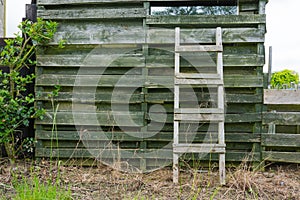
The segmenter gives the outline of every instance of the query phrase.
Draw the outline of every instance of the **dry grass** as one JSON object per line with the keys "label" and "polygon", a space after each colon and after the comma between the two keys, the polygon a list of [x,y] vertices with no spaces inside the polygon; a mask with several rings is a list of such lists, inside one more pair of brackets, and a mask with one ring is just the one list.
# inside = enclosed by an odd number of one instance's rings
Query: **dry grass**
{"label": "dry grass", "polygon": [[227,174],[227,185],[222,187],[218,185],[218,172],[200,173],[194,170],[188,170],[181,173],[181,181],[179,185],[172,184],[172,170],[167,168],[163,169],[147,174],[132,174],[122,173],[102,165],[95,167],[85,167],[63,166],[51,165],[46,161],[34,163],[19,162],[17,166],[10,166],[5,160],[1,160],[0,175],[0,199],[11,199],[15,192],[12,183],[12,176],[29,177],[38,176],[42,182],[51,179],[56,180],[59,172],[62,186],[71,188],[73,199],[141,199],[203,199],[279,199],[296,200],[300,199],[300,169],[298,165],[278,166],[274,166],[270,167],[264,172],[249,170],[251,169],[246,162],[235,168],[228,169]]}

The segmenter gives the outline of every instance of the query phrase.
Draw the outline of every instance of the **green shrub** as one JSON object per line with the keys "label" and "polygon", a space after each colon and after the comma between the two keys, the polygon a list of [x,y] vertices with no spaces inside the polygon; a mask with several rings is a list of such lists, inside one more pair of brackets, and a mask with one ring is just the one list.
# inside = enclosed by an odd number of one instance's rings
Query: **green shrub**
{"label": "green shrub", "polygon": [[294,71],[286,69],[281,71],[273,73],[272,75],[271,82],[271,87],[273,88],[277,88],[279,89],[290,88],[294,86],[290,84],[292,83],[297,84],[299,83],[299,74]]}
{"label": "green shrub", "polygon": [[[35,99],[33,94],[26,94],[25,96],[26,87],[33,82],[35,75],[31,74],[24,76],[20,75],[20,70],[24,67],[30,68],[30,66],[34,67],[36,63],[34,56],[38,45],[43,45],[49,43],[53,37],[57,29],[57,22],[47,21],[38,18],[36,23],[27,20],[22,22],[18,27],[23,34],[23,38],[20,33],[15,34],[15,38],[5,40],[6,45],[2,50],[0,54],[0,65],[9,67],[9,72],[2,72],[0,69],[0,145],[4,145],[9,158],[13,163],[18,155],[20,148],[22,148],[22,144],[18,147],[16,147],[17,140],[16,133],[21,125],[28,126],[30,118],[42,117],[44,111],[35,108],[34,103]],[[63,47],[64,40],[60,40],[59,47]]]}

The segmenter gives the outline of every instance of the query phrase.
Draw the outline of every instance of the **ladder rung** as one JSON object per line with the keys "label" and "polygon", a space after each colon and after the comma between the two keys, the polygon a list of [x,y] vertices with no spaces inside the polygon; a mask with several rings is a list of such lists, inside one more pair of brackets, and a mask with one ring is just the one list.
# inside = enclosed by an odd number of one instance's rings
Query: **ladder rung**
{"label": "ladder rung", "polygon": [[220,122],[224,121],[224,114],[193,114],[195,113],[181,114],[175,113],[174,116],[174,120],[179,121],[193,121],[200,122],[198,121],[205,122]]}
{"label": "ladder rung", "polygon": [[205,74],[189,73],[178,73],[174,75],[176,76],[175,77],[179,79],[221,79],[221,76],[218,74]]}
{"label": "ladder rung", "polygon": [[174,113],[177,114],[224,114],[224,110],[219,108],[180,108],[178,109],[174,109]]}
{"label": "ladder rung", "polygon": [[224,84],[223,80],[217,79],[191,79],[181,78],[183,79],[179,78],[175,78],[175,84],[182,85],[222,85]]}
{"label": "ladder rung", "polygon": [[176,153],[225,153],[226,149],[225,151],[226,145],[224,144],[173,144],[173,152]]}
{"label": "ladder rung", "polygon": [[175,46],[175,51],[176,53],[183,52],[222,52],[223,50],[223,49],[222,45],[183,45],[181,46]]}

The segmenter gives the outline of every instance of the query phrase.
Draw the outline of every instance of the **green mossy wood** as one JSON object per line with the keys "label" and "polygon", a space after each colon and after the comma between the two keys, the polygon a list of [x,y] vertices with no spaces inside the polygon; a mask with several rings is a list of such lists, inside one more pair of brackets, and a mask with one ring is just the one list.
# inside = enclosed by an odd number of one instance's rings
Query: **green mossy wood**
{"label": "green mossy wood", "polygon": [[[72,111],[72,102],[77,102],[84,105],[77,107],[76,112],[81,113],[82,121],[87,127],[94,127],[94,130],[89,132],[91,138],[96,140],[90,148],[99,147],[103,143],[99,137],[98,124],[106,131],[106,136],[130,151],[150,151],[167,145],[164,155],[157,155],[156,162],[165,162],[161,158],[165,155],[172,157],[172,148],[171,144],[173,132],[173,105],[174,99],[173,92],[167,88],[173,88],[173,79],[175,27],[180,25],[182,32],[182,43],[198,42],[202,44],[215,44],[215,27],[222,27],[224,53],[224,77],[226,97],[225,135],[226,145],[226,162],[241,162],[247,154],[254,162],[260,162],[269,155],[271,161],[275,160],[282,161],[283,154],[272,154],[261,147],[268,147],[278,141],[278,137],[266,137],[261,134],[265,131],[261,123],[268,123],[274,119],[271,113],[263,114],[263,90],[264,86],[263,67],[265,58],[264,43],[266,29],[265,0],[239,0],[239,15],[213,16],[154,16],[149,14],[152,5],[171,5],[175,1],[118,0],[38,0],[38,16],[59,22],[59,27],[51,43],[37,53],[36,83],[37,105],[48,110],[48,116],[43,120],[36,121],[36,136],[38,143],[36,150],[36,157],[47,157],[55,155],[65,158],[88,158],[92,155],[86,150],[80,136],[75,129]],[[47,97],[55,85],[61,85],[61,90],[55,100],[59,105],[56,117],[58,148],[51,151],[52,126],[54,114],[51,107],[51,100]],[[135,125],[125,124],[130,131],[123,132],[119,130],[111,111],[112,92],[117,84],[119,93],[113,97],[114,107],[118,115],[133,118]],[[157,119],[155,123],[150,123],[149,111],[151,105],[162,105],[166,111],[166,123],[162,124],[159,120],[164,117],[162,113],[154,113]],[[176,3],[185,2],[202,4],[233,5],[235,1],[209,1],[205,0],[197,1],[182,1]],[[204,101],[210,98],[207,91],[195,88],[196,96]],[[195,139],[201,142],[208,127],[204,123],[199,129]],[[287,113],[273,120],[280,123],[291,117],[297,122],[297,115]],[[58,42],[61,38],[67,40],[66,48],[62,50],[57,48]],[[182,60],[181,67],[187,72],[192,69],[191,64]],[[123,107],[124,99],[129,99],[130,116]],[[150,168],[151,162],[145,162],[137,157],[137,165],[145,165]],[[93,117],[89,110],[96,111],[97,123],[92,122],[89,117]],[[73,91],[74,82],[81,87],[81,91]],[[199,69],[207,72],[211,68],[207,65]],[[215,134],[214,129],[212,125],[212,141]],[[96,91],[91,89],[96,81]],[[100,71],[102,73],[101,80],[97,75]],[[190,94],[182,92],[188,99]],[[78,69],[82,73],[77,77]],[[293,148],[296,143],[290,142]],[[217,156],[212,158],[217,161]],[[98,60],[102,62],[92,62]],[[281,147],[282,143],[277,144]]]}

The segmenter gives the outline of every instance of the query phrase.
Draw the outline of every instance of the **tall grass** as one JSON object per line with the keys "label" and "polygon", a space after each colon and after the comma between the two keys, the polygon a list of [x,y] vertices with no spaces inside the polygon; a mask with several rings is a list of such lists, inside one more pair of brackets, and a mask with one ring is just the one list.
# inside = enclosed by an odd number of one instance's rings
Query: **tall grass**
{"label": "tall grass", "polygon": [[[67,185],[61,183],[60,169],[59,152],[57,151],[56,155],[57,160],[53,163],[53,151],[58,148],[58,138],[56,118],[59,106],[59,104],[55,105],[54,99],[58,94],[60,87],[56,86],[55,85],[55,89],[49,97],[51,98],[53,117],[52,121],[53,125],[52,126],[51,145],[50,150],[51,150],[50,157],[50,171],[47,177],[40,178],[36,175],[39,171],[32,170],[28,176],[22,176],[21,180],[19,180],[18,175],[13,175],[14,178],[13,182],[13,186],[15,190],[15,195],[13,199],[18,200],[45,200],[49,199],[53,200],[56,199],[63,200],[67,200],[72,199],[70,187],[66,186]],[[55,168],[57,170],[52,170]]]}
{"label": "tall grass", "polygon": [[57,182],[53,183],[52,184],[49,180],[45,183],[41,182],[39,178],[37,176],[33,176],[35,177],[29,178],[24,177],[21,181],[17,180],[15,180],[13,184],[15,189],[16,193],[15,197],[12,199],[17,200],[44,200],[49,199],[53,200],[55,199],[64,200],[68,200],[72,199],[71,197],[71,193],[70,189],[61,188],[61,185],[57,184]]}

